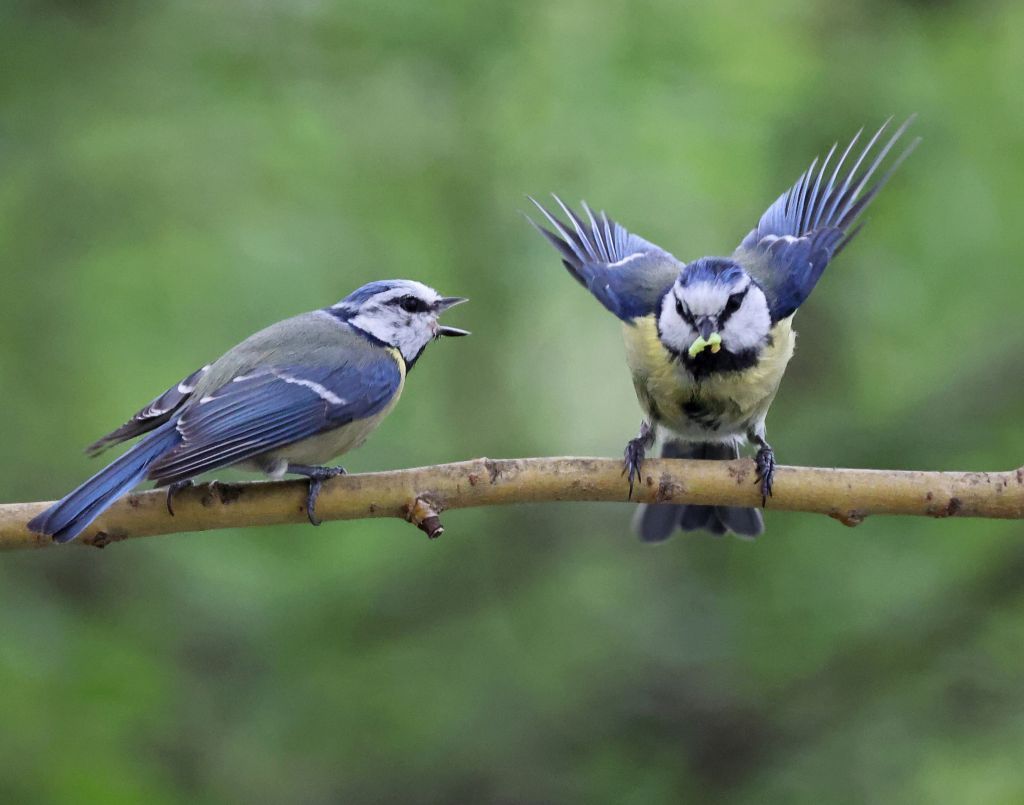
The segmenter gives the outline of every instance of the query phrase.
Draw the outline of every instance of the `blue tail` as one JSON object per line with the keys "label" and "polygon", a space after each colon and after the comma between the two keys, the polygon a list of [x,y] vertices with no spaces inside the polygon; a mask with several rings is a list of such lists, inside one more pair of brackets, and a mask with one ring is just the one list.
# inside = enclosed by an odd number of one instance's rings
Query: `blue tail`
{"label": "blue tail", "polygon": [[61,543],[71,541],[121,496],[146,477],[150,465],[180,442],[180,436],[173,422],[169,422],[155,431],[55,504],[31,520],[27,525],[29,530],[52,537],[54,541]]}
{"label": "blue tail", "polygon": [[[705,530],[716,535],[723,535],[730,532],[747,537],[756,537],[765,530],[760,510],[745,507],[684,504],[640,504],[634,520],[634,527],[641,539],[648,542],[659,542],[669,538],[677,527],[684,531]],[[688,443],[669,441],[663,445],[662,457],[731,460],[739,457],[738,448],[732,444],[710,443]]]}

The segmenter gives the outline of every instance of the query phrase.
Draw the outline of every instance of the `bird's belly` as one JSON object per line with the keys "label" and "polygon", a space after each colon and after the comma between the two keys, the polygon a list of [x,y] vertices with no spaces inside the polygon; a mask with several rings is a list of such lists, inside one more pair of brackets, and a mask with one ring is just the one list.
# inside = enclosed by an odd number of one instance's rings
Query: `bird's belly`
{"label": "bird's belly", "polygon": [[693,383],[689,376],[678,377],[675,383],[644,382],[634,378],[640,403],[654,421],[686,439],[696,441],[733,441],[736,437],[745,435],[754,422],[763,417],[774,393],[774,389],[768,394],[749,395],[744,387],[744,372],[732,373],[731,383],[709,382]]}
{"label": "bird's belly", "polygon": [[268,455],[274,458],[285,458],[289,463],[315,465],[324,464],[360,446],[378,425],[383,418],[384,412],[377,415],[349,423],[333,430],[317,435],[280,449]]}
{"label": "bird's belly", "polygon": [[773,341],[754,366],[738,371],[716,373],[697,379],[667,351],[658,338],[653,316],[624,328],[628,361],[639,403],[653,421],[687,440],[700,441],[733,441],[764,419],[793,351],[795,336],[788,320],[779,323],[772,333]]}

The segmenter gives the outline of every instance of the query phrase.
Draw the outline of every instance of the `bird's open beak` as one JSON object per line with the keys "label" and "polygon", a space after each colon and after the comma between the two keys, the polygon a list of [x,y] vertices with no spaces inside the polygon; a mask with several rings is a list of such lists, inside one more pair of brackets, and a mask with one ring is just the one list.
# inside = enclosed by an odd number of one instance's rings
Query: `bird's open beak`
{"label": "bird's open beak", "polygon": [[[435,304],[436,312],[439,314],[453,307],[469,301],[468,298],[460,297],[441,297]],[[446,336],[451,337],[460,337],[470,335],[470,331],[459,328],[444,325],[436,324],[436,337]]]}
{"label": "bird's open beak", "polygon": [[471,334],[470,331],[450,326],[440,325],[437,332],[438,336],[445,336],[456,337],[467,336]]}
{"label": "bird's open beak", "polygon": [[438,313],[443,312],[451,308],[466,302],[469,301],[468,298],[460,297],[441,297],[435,304],[435,308]]}

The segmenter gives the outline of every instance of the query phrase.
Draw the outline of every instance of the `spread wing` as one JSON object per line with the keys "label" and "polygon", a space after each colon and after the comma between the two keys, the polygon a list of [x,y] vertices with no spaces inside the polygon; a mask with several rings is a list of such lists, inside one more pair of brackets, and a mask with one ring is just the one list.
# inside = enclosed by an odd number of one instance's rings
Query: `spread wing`
{"label": "spread wing", "polygon": [[819,167],[817,158],[796,183],[772,204],[736,250],[734,257],[761,285],[767,295],[773,322],[791,316],[810,294],[829,261],[842,250],[860,229],[857,220],[903,161],[920,142],[919,138],[911,142],[872,185],[868,184],[893,147],[913,121],[912,116],[897,129],[881,148],[866,169],[861,168],[891,121],[886,122],[871,138],[849,170],[840,178],[847,160],[860,136],[860,132],[851,140],[826,180],[829,162],[837,150],[835,144]]}
{"label": "spread wing", "polygon": [[89,456],[96,456],[111,446],[136,437],[157,427],[170,419],[173,414],[182,407],[190,397],[201,377],[209,370],[210,366],[206,365],[193,373],[157,397],[140,410],[126,423],[87,447],[85,451]]}
{"label": "spread wing", "polygon": [[530,198],[553,228],[553,232],[528,219],[559,251],[563,263],[572,276],[585,287],[611,312],[626,322],[655,312],[661,298],[679,276],[683,264],[667,252],[628,231],[602,213],[596,217],[584,201],[583,208],[588,219],[584,221],[555,195],[556,202],[569,220],[564,224],[534,199]]}
{"label": "spread wing", "polygon": [[264,367],[253,373],[236,377],[208,395],[186,406],[176,424],[182,438],[181,444],[152,465],[149,475],[161,485],[192,477],[213,469],[230,465],[379,413],[398,391],[402,381],[401,369],[390,355],[383,354],[371,361],[324,367],[294,366]]}

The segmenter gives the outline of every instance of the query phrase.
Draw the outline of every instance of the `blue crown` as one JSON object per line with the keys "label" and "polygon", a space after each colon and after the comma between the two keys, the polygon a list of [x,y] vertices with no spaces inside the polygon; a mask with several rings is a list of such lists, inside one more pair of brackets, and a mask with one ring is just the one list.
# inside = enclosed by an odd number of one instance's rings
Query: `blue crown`
{"label": "blue crown", "polygon": [[745,274],[744,270],[734,261],[728,258],[704,257],[689,264],[683,269],[680,275],[680,283],[684,287],[700,283],[718,284],[727,286],[738,282]]}
{"label": "blue crown", "polygon": [[376,295],[399,288],[406,284],[403,280],[385,280],[371,282],[362,286],[351,293],[342,300],[340,304],[351,307],[358,307]]}

